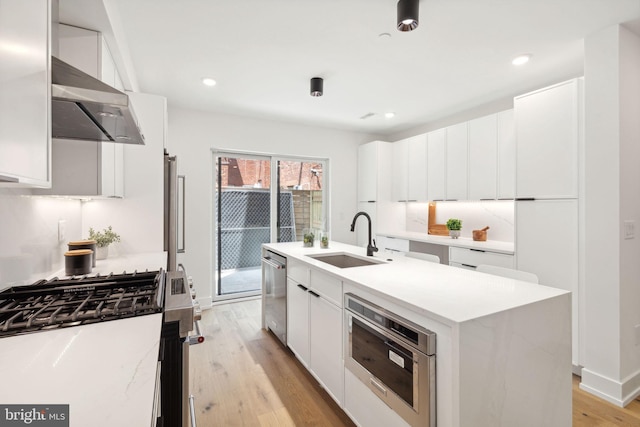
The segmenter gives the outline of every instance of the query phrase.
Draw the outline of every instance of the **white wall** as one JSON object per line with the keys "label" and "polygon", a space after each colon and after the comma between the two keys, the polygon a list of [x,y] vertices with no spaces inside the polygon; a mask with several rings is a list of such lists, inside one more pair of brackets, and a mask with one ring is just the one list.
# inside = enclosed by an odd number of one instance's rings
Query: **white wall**
{"label": "white wall", "polygon": [[178,156],[178,171],[186,176],[186,253],[179,258],[194,279],[199,299],[206,305],[214,290],[214,265],[212,245],[213,227],[212,207],[214,191],[213,162],[212,148],[287,155],[310,156],[330,159],[330,197],[331,235],[333,240],[355,244],[355,234],[349,231],[351,219],[357,210],[356,185],[357,145],[376,139],[370,135],[285,123],[245,118],[236,116],[208,113],[169,107],[169,152]]}
{"label": "white wall", "polygon": [[624,239],[624,221],[631,220],[640,225],[640,174],[638,166],[640,162],[640,38],[622,27],[612,26],[592,35],[585,40],[585,251],[583,315],[585,320],[584,368],[581,387],[619,405],[623,405],[640,393],[640,349],[636,327],[640,322],[640,238]]}
{"label": "white wall", "polygon": [[[24,285],[46,277],[64,268],[64,252],[68,249],[67,242],[71,240],[78,240],[81,236],[81,201],[39,196],[30,196],[30,190],[22,190],[0,189],[0,289],[13,285]],[[58,242],[58,220],[65,220],[66,235],[63,242]]]}

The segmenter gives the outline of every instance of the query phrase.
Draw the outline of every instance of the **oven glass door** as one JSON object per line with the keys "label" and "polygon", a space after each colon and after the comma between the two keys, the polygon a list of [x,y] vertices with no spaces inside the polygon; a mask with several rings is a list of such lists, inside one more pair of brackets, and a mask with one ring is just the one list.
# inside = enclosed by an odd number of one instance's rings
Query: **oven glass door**
{"label": "oven glass door", "polygon": [[414,396],[418,364],[417,357],[409,347],[385,335],[372,326],[351,315],[351,340],[350,357],[372,374],[410,406],[414,408]]}

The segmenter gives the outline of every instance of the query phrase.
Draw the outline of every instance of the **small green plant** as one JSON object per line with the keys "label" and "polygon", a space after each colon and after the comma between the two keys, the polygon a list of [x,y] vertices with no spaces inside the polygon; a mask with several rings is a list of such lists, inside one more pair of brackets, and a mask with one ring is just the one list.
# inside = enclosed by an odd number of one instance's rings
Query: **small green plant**
{"label": "small green plant", "polygon": [[320,246],[323,248],[327,248],[329,245],[329,239],[327,235],[322,235],[320,239]]}
{"label": "small green plant", "polygon": [[99,231],[96,232],[93,228],[89,227],[89,239],[95,240],[98,247],[105,247],[112,243],[116,242],[120,242],[120,236],[112,230],[112,226],[110,226],[101,232]]}
{"label": "small green plant", "polygon": [[451,218],[447,220],[446,225],[447,229],[450,230],[461,230],[462,225],[462,221],[459,219],[453,218]]}

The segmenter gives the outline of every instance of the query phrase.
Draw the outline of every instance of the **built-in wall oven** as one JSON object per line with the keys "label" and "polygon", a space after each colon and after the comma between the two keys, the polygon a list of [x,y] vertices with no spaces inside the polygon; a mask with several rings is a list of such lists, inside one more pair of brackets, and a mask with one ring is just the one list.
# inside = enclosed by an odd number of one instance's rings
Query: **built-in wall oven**
{"label": "built-in wall oven", "polygon": [[348,292],[345,296],[345,323],[347,330],[347,342],[345,366],[382,400],[412,426],[427,427],[436,427],[436,334],[355,295]]}

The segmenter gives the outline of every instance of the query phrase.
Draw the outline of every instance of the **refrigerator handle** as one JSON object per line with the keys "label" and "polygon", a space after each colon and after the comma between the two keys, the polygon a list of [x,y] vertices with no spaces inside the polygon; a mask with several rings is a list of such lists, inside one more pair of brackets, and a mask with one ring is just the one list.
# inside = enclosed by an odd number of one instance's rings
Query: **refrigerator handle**
{"label": "refrigerator handle", "polygon": [[180,211],[178,214],[178,218],[181,219],[179,226],[180,227],[177,231],[178,235],[177,248],[177,253],[185,253],[186,249],[186,239],[185,235],[186,227],[186,175],[178,175],[178,208]]}

